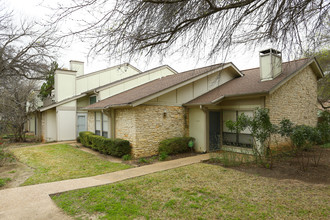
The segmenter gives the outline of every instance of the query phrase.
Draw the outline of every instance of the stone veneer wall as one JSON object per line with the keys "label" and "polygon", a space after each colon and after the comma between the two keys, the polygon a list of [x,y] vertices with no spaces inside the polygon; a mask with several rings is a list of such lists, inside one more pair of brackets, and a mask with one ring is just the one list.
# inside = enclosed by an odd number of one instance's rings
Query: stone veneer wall
{"label": "stone veneer wall", "polygon": [[[310,67],[307,67],[279,88],[273,93],[267,96],[265,102],[265,107],[269,109],[269,113],[270,117],[272,123],[277,124],[284,118],[289,119],[294,123],[300,125],[302,124],[312,126],[316,126],[317,120],[317,78]],[[276,140],[280,142],[284,142],[284,139],[276,136]]]}
{"label": "stone veneer wall", "polygon": [[133,147],[137,146],[136,145],[136,125],[135,112],[135,108],[131,108],[127,109],[116,109],[115,112],[115,137],[127,140],[129,140]]}
{"label": "stone veneer wall", "polygon": [[[159,142],[167,138],[184,136],[188,134],[188,127],[187,125],[188,113],[184,107],[170,106],[139,106],[128,109],[117,109],[115,113],[116,121],[116,137],[129,140],[132,144],[132,155],[135,157],[142,157],[151,156],[157,154]],[[163,115],[166,110],[166,116]]]}
{"label": "stone veneer wall", "polygon": [[91,111],[91,112],[89,111],[87,115],[87,130],[94,133],[95,131],[95,112]]}

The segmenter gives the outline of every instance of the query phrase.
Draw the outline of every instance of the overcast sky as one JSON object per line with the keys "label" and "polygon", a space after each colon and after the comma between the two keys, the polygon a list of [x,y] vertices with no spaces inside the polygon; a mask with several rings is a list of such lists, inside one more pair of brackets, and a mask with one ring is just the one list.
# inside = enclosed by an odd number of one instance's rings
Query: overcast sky
{"label": "overcast sky", "polygon": [[[250,51],[243,46],[231,52],[225,59],[221,57],[210,60],[199,60],[193,56],[183,57],[180,55],[175,55],[165,58],[161,61],[157,58],[148,62],[142,58],[138,61],[131,61],[130,63],[134,66],[143,71],[153,68],[157,66],[167,64],[179,72],[204,66],[222,62],[233,62],[240,70],[256,67],[259,65],[258,51],[262,49],[266,49],[270,47],[270,45],[262,47],[256,47],[256,50]],[[66,48],[61,51],[61,55],[58,60],[60,66],[68,68],[70,60],[77,60],[85,62],[85,73],[95,71],[119,64],[121,62],[127,62],[124,60],[120,61],[108,60],[104,57],[98,57],[95,59],[88,58],[87,60],[88,44],[79,43],[76,39],[70,48]],[[45,7],[46,5],[54,7],[59,0],[7,0],[5,4],[12,8],[16,16],[31,19],[43,20],[48,18],[46,17],[53,12]]]}

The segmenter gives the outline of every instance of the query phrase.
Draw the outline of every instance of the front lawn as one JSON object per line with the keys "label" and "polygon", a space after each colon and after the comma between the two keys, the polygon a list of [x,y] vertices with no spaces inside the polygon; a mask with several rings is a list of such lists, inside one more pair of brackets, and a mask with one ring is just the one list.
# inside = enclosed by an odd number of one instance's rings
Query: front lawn
{"label": "front lawn", "polygon": [[130,166],[128,165],[117,163],[112,163],[89,153],[81,151],[72,146],[65,144],[56,144],[58,145],[41,146],[37,146],[11,149],[12,151],[17,158],[23,163],[35,169],[34,174],[25,181],[22,185],[29,185],[50,182],[97,175],[130,168]]}
{"label": "front lawn", "polygon": [[283,180],[262,177],[208,164],[196,164],[132,179],[113,184],[68,192],[52,197],[56,204],[71,216],[81,219],[97,218],[108,219],[327,219],[330,214],[330,206],[329,202],[330,190],[329,185],[303,183],[299,181]]}

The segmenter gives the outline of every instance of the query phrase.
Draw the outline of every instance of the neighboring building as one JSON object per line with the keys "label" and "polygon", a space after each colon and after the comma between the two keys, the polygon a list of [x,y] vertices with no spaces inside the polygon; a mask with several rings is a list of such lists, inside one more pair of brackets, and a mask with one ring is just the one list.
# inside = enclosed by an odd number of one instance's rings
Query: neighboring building
{"label": "neighboring building", "polygon": [[[41,139],[45,141],[56,141],[75,140],[80,131],[86,131],[88,126],[87,119],[87,111],[83,109],[85,107],[98,101],[119,93],[125,91],[152,80],[169,75],[178,73],[166,65],[148,71],[142,72],[129,64],[123,64],[88,74],[84,74],[84,63],[77,61],[70,61],[70,70],[66,70],[60,69],[55,72],[55,83],[53,92],[53,97],[45,103],[39,110],[41,114],[37,123],[40,131]],[[104,125],[103,136],[109,137],[105,124],[107,119],[103,116]]]}
{"label": "neighboring building", "polygon": [[[58,71],[55,80],[55,103],[49,106],[41,108],[42,116],[42,132],[45,140],[67,140],[74,139],[79,131],[88,130],[107,137],[128,139],[131,143],[133,148],[132,153],[134,157],[142,157],[157,154],[159,142],[166,138],[188,135],[196,138],[195,150],[199,152],[207,152],[222,149],[244,152],[251,152],[252,142],[251,136],[247,130],[237,134],[230,131],[224,126],[224,122],[230,119],[235,120],[239,114],[253,115],[253,111],[258,107],[264,107],[269,108],[271,121],[278,124],[282,118],[287,118],[298,124],[316,125],[317,119],[317,79],[321,78],[323,74],[316,60],[304,59],[283,63],[281,59],[281,53],[273,49],[269,49],[260,52],[260,68],[256,68],[242,71],[238,70],[233,63],[227,63],[219,64],[179,73],[166,66],[161,67],[142,73],[127,64],[130,73],[127,77],[105,82],[101,85],[97,75],[101,78],[101,72],[94,73],[81,76],[75,76],[80,72],[64,71]],[[58,90],[64,84],[68,89],[64,91]]]}

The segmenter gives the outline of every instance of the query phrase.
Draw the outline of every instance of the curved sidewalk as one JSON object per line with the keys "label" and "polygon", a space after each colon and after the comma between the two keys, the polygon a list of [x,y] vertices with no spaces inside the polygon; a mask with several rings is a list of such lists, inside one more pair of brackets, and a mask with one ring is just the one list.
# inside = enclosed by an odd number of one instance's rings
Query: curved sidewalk
{"label": "curved sidewalk", "polygon": [[209,159],[209,154],[202,154],[196,156],[178,159],[129,169],[95,176],[61,181],[41,184],[0,190],[0,219],[17,220],[29,220],[59,219],[63,220],[71,218],[64,214],[55,204],[50,197],[50,195],[67,191],[90,187],[113,183],[124,180],[157,172],[167,170],[201,162],[201,161]]}

